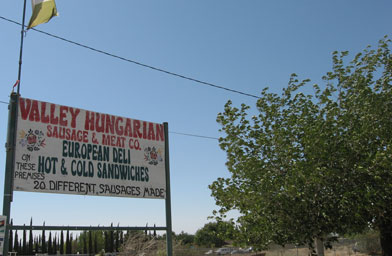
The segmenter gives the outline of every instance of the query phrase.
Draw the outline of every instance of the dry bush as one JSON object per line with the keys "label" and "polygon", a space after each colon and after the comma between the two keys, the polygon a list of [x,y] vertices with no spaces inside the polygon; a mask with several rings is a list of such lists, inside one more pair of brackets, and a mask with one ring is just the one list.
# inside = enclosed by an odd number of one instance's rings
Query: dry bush
{"label": "dry bush", "polygon": [[[127,240],[122,247],[120,251],[119,256],[166,256],[166,240],[157,239],[151,236],[147,236],[143,233],[133,233]],[[201,250],[184,245],[181,245],[181,242],[173,240],[172,242],[173,246],[173,255],[180,256],[196,256],[203,255],[207,250]]]}
{"label": "dry bush", "polygon": [[158,240],[153,237],[146,236],[144,233],[135,233],[130,236],[127,241],[123,245],[119,254],[121,256],[157,256],[166,254],[166,246],[164,240]]}

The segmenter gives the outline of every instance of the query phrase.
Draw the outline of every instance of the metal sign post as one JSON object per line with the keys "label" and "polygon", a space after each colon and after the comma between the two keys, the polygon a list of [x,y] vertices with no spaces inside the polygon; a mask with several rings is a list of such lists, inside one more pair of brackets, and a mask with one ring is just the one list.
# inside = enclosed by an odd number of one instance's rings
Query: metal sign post
{"label": "metal sign post", "polygon": [[20,86],[22,63],[23,46],[24,32],[25,22],[26,4],[26,0],[24,0],[23,5],[22,25],[21,30],[21,38],[20,47],[19,62],[17,86],[17,93],[11,92],[9,108],[8,127],[7,133],[6,152],[5,181],[4,186],[3,211],[3,216],[6,216],[5,231],[4,238],[3,255],[8,256],[9,238],[9,232],[10,212],[13,193],[13,176],[15,153],[16,135],[18,108],[18,99],[20,92]]}
{"label": "metal sign post", "polygon": [[169,149],[168,128],[168,123],[164,122],[165,143],[165,162],[166,184],[166,197],[165,201],[166,209],[166,228],[167,250],[167,254],[168,256],[172,256],[172,229],[171,208],[171,204],[170,183],[170,176],[169,155]]}
{"label": "metal sign post", "polygon": [[13,186],[12,182],[13,178],[14,163],[15,153],[16,129],[17,107],[17,103],[18,97],[16,93],[12,93],[10,98],[8,124],[7,138],[6,151],[6,158],[5,181],[4,186],[3,209],[3,216],[7,216],[5,228],[4,244],[3,251],[3,255],[8,255],[9,239],[9,226],[11,205],[13,192]]}

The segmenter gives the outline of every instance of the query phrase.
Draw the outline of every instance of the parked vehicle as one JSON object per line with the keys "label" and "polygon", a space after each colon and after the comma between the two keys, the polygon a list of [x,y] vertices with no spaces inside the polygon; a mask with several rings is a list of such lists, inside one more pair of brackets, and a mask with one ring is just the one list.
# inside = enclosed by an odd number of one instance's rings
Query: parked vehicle
{"label": "parked vehicle", "polygon": [[223,255],[230,254],[232,250],[232,248],[220,248],[218,249],[214,252],[218,255]]}
{"label": "parked vehicle", "polygon": [[246,253],[251,252],[253,251],[253,247],[249,247],[245,249],[242,249],[242,251]]}
{"label": "parked vehicle", "polygon": [[206,252],[205,255],[208,255],[213,254],[213,250],[210,250]]}

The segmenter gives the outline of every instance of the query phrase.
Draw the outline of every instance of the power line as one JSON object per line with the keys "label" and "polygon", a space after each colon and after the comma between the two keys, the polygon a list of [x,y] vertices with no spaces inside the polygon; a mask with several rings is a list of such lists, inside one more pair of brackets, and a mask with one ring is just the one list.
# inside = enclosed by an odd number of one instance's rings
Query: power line
{"label": "power line", "polygon": [[219,140],[219,138],[206,136],[200,135],[190,134],[186,133],[174,132],[170,132],[168,133],[172,133],[174,134],[188,136],[202,138],[208,139]]}
{"label": "power line", "polygon": [[[151,66],[132,60],[119,56],[100,50],[66,39],[49,33],[44,31],[33,28],[31,29],[38,32],[75,45],[97,52],[105,55],[129,62],[148,68],[171,75],[175,76],[192,81],[202,84],[232,92],[251,97],[258,98],[258,96],[231,89],[206,82],[175,73],[158,68]],[[218,138],[214,137],[186,133],[176,132],[173,131],[168,133],[186,136],[202,138],[207,139],[219,140]],[[0,15],[0,18],[7,21],[21,26],[21,24],[15,21],[6,18]],[[8,105],[9,103],[4,101],[0,101],[0,103],[6,104]]]}
{"label": "power line", "polygon": [[[128,62],[147,68],[170,75],[185,79],[191,81],[201,84],[235,93],[250,97],[259,99],[260,97],[255,95],[228,88],[204,81],[179,74],[159,68],[145,64],[123,57],[101,50],[67,39],[47,32],[33,28],[30,29],[38,32],[57,39],[73,44],[78,46],[84,48],[115,58]],[[4,20],[21,26],[22,24],[18,22],[8,19],[0,15],[0,18]]]}

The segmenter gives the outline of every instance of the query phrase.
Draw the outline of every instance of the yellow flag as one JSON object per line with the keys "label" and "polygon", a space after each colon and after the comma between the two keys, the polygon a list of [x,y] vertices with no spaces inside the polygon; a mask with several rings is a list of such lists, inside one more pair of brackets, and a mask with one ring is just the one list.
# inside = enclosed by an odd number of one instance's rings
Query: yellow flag
{"label": "yellow flag", "polygon": [[54,0],[32,0],[32,15],[29,23],[27,29],[34,27],[40,24],[48,22],[53,16],[58,16],[56,5]]}

